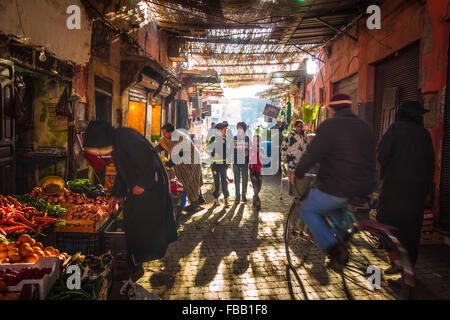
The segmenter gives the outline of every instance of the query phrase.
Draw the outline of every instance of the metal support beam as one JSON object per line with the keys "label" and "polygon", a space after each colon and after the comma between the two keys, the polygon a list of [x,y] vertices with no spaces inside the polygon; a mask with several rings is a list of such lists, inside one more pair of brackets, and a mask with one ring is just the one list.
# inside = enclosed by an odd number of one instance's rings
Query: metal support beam
{"label": "metal support beam", "polygon": [[303,20],[303,14],[301,13],[297,13],[296,16],[295,24],[288,29],[283,36],[283,37],[279,42],[280,45],[285,45],[290,40],[292,36],[301,24]]}
{"label": "metal support beam", "polygon": [[216,38],[218,39],[210,38],[195,38],[187,37],[183,36],[182,38],[190,42],[211,43],[235,44],[257,45],[277,45],[278,43],[277,41],[257,40],[242,40],[236,39]]}
{"label": "metal support beam", "polygon": [[210,64],[195,65],[194,68],[201,68],[205,67],[209,68],[224,67],[229,68],[234,67],[238,67],[257,66],[263,66],[280,65],[293,64],[300,63],[299,61],[295,61],[293,62],[289,62],[269,63],[259,63],[239,64],[220,64],[208,65]]}
{"label": "metal support beam", "polygon": [[347,36],[353,40],[357,42],[359,40],[353,36],[344,31],[340,30],[340,29],[335,27],[331,25],[325,21],[321,19],[316,17],[315,20],[334,30],[339,33],[343,34]]}
{"label": "metal support beam", "polygon": [[275,51],[263,52],[216,52],[212,53],[194,52],[189,52],[189,51],[186,53],[193,55],[204,55],[208,56],[221,55],[288,55],[301,54],[298,52],[279,52]]}
{"label": "metal support beam", "polygon": [[269,73],[267,72],[262,72],[260,73],[222,73],[219,75],[224,76],[240,76],[253,75],[251,76],[260,75],[265,75]]}
{"label": "metal support beam", "polygon": [[318,60],[322,62],[323,63],[325,63],[325,61],[314,55],[306,50],[305,50],[297,45],[293,45],[297,48],[303,52],[313,57],[313,58]]}

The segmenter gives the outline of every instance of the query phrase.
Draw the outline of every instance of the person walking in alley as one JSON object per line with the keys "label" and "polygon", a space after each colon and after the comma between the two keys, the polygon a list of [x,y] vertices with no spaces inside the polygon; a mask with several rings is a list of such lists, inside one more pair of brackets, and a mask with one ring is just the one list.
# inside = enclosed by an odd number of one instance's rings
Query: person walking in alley
{"label": "person walking in alley", "polygon": [[233,170],[236,194],[235,195],[236,199],[236,203],[240,203],[241,191],[241,177],[242,179],[242,201],[247,203],[246,192],[247,194],[248,176],[249,153],[250,143],[250,139],[248,135],[246,135],[247,127],[246,122],[238,122],[237,127],[238,135],[234,137],[234,155]]}
{"label": "person walking in alley", "polygon": [[250,153],[250,177],[252,185],[254,192],[253,201],[253,205],[257,211],[261,209],[261,202],[259,196],[261,190],[262,184],[262,178],[261,171],[263,166],[261,160],[261,156],[265,158],[264,149],[260,148],[261,138],[260,134],[253,137],[253,141]]}
{"label": "person walking in alley", "polygon": [[[185,188],[187,197],[191,204],[183,209],[186,211],[195,211],[202,207],[199,206],[206,202],[202,195],[201,188],[203,184],[200,153],[191,140],[186,134],[179,130],[175,130],[174,126],[170,123],[166,123],[162,128],[163,137],[161,138],[160,143],[154,148],[157,150],[165,150],[169,153],[170,157],[169,165],[172,165],[176,176],[181,183]],[[174,163],[172,160],[172,153],[175,146],[180,144],[190,147],[190,159],[181,163]],[[179,155],[180,159],[183,157],[182,150]],[[175,140],[171,138],[176,136]]]}
{"label": "person walking in alley", "polygon": [[224,196],[224,201],[225,207],[229,207],[228,201],[229,195],[227,177],[227,173],[228,165],[226,162],[227,147],[226,130],[226,126],[222,123],[218,123],[215,128],[217,130],[207,143],[206,150],[210,155],[211,167],[212,172],[213,176],[213,195],[215,199],[214,204],[216,206],[220,205],[219,199],[220,193],[221,188]]}
{"label": "person walking in alley", "polygon": [[283,140],[283,132],[285,128],[282,123],[282,122],[278,120],[275,125],[271,127],[271,131],[273,130],[277,130],[279,134],[278,137],[279,142],[278,147],[276,147],[274,146],[275,151],[274,149],[275,154],[278,154],[279,160],[279,166],[277,174],[280,174],[281,172],[281,147]]}
{"label": "person walking in alley", "polygon": [[[397,228],[396,234],[399,240],[408,252],[412,266],[416,264],[417,259],[426,198],[432,186],[432,181],[434,176],[435,164],[434,152],[431,138],[428,130],[424,128],[423,116],[427,111],[418,101],[406,101],[401,104],[396,114],[395,119],[382,138],[378,148],[378,160],[380,167],[380,176],[382,183],[378,204],[376,219],[380,222]],[[384,272],[388,274],[393,274],[401,271],[394,261],[389,269]]]}
{"label": "person walking in alley", "polygon": [[291,183],[295,185],[295,178],[301,179],[318,162],[319,168],[317,178],[319,186],[310,192],[300,208],[300,215],[302,219],[308,226],[321,250],[327,253],[330,257],[330,267],[339,272],[349,259],[349,254],[345,245],[338,241],[321,216],[333,212],[337,218],[342,217],[350,198],[355,197],[364,197],[372,193],[375,186],[376,159],[375,154],[375,138],[369,125],[351,112],[351,100],[349,96],[344,94],[336,94],[331,99],[329,105],[332,117],[323,122],[316,131],[316,137],[312,140],[295,169],[295,173],[291,175]]}
{"label": "person walking in alley", "polygon": [[[308,144],[308,136],[304,130],[303,121],[298,119],[294,124],[293,130],[285,137],[282,143],[281,148],[281,161],[286,164],[287,164],[289,172],[293,173],[304,152],[305,152]],[[309,185],[309,179],[307,178],[302,179],[304,187],[305,194],[300,196],[305,196]],[[295,185],[289,184],[289,194],[294,196],[295,189]]]}
{"label": "person walking in alley", "polygon": [[168,178],[166,171],[157,153],[149,141],[134,129],[124,127],[114,128],[107,122],[95,120],[89,123],[84,140],[84,148],[88,153],[103,155],[111,155],[117,170],[109,206],[111,212],[115,214],[119,202],[124,199],[123,213],[129,265],[132,281],[137,281],[144,273],[142,262],[163,258],[169,244],[177,239],[177,231]]}

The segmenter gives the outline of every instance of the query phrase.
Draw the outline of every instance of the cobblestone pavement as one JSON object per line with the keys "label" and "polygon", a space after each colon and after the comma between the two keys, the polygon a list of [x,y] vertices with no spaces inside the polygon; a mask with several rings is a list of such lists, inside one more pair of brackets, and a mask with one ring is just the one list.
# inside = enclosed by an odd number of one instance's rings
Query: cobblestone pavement
{"label": "cobblestone pavement", "polygon": [[[286,181],[282,192],[283,196],[280,201],[280,177],[272,176],[264,179],[261,195],[262,203],[261,213],[254,211],[251,204],[252,190],[250,186],[248,194],[249,202],[236,205],[232,196],[230,208],[212,207],[211,184],[204,184],[204,191],[208,204],[203,206],[204,209],[193,214],[182,213],[180,220],[182,237],[170,245],[165,257],[145,264],[145,275],[137,282],[151,292],[155,293],[163,299],[268,299],[348,299],[343,286],[342,277],[331,271],[327,271],[318,263],[319,267],[314,270],[299,269],[296,275],[286,267],[286,257],[283,236],[284,225],[291,201],[288,195]],[[417,267],[417,287],[415,299],[450,299],[450,246],[428,246],[421,248],[421,253]],[[369,291],[363,282],[362,286],[345,281],[354,299],[395,299],[389,294]],[[234,184],[229,184],[230,195],[234,194]],[[204,181],[211,181],[209,176]]]}

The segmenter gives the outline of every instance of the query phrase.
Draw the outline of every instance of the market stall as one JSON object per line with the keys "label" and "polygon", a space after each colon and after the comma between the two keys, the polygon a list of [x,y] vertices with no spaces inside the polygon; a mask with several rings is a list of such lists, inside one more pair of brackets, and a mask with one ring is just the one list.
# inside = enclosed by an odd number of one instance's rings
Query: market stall
{"label": "market stall", "polygon": [[[79,299],[95,300],[107,298],[113,266],[113,256],[103,248],[103,232],[110,218],[107,191],[101,186],[94,185],[86,179],[78,179],[66,182],[62,178],[50,176],[44,179],[27,195],[0,195],[0,300],[39,300],[48,299],[52,300]],[[67,279],[73,272],[73,265],[80,269],[80,288],[67,288]]]}

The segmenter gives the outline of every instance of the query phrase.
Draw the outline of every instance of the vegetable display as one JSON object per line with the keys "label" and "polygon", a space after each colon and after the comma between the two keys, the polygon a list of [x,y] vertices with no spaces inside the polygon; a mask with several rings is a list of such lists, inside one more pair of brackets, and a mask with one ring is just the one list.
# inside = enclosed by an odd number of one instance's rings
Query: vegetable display
{"label": "vegetable display", "polygon": [[40,231],[49,224],[53,224],[56,222],[56,218],[47,217],[47,212],[42,212],[33,207],[22,204],[15,199],[9,196],[4,196],[0,195],[0,235],[6,236],[15,233],[20,233]]}
{"label": "vegetable display", "polygon": [[73,256],[70,264],[79,266],[82,274],[81,281],[81,288],[72,290],[68,289],[67,284],[67,280],[70,275],[69,273],[62,273],[62,275],[53,287],[46,299],[49,300],[96,300],[98,297],[102,288],[103,284],[111,269],[112,261],[112,256],[110,253],[106,253],[99,257],[89,256],[85,256],[79,253],[78,253]]}
{"label": "vegetable display", "polygon": [[13,195],[14,198],[21,203],[35,208],[40,211],[45,212],[47,212],[48,216],[49,216],[57,218],[64,214],[67,210],[67,208],[62,207],[59,205],[53,204],[41,198],[34,197],[27,195]]}
{"label": "vegetable display", "polygon": [[104,197],[90,198],[87,197],[83,194],[75,193],[65,188],[61,192],[59,195],[53,196],[49,196],[44,194],[40,188],[35,187],[30,194],[32,197],[36,197],[41,198],[53,204],[58,204],[64,207],[69,208],[75,205],[84,204],[94,204],[98,205],[107,204],[108,199]]}
{"label": "vegetable display", "polygon": [[94,185],[87,179],[76,179],[72,181],[70,181],[67,183],[69,187],[70,191],[77,193],[84,193],[90,191],[98,190],[98,188]]}
{"label": "vegetable display", "polygon": [[89,204],[82,205],[78,205],[71,208],[61,217],[68,220],[77,219],[92,220],[97,222],[103,219],[108,213],[108,207],[105,205],[100,206]]}
{"label": "vegetable display", "polygon": [[22,234],[18,239],[18,241],[14,242],[6,242],[0,243],[0,264],[9,263],[34,263],[38,261],[41,257],[57,257],[62,265],[70,256],[66,253],[61,253],[56,249],[50,246],[44,248],[42,243],[35,241],[32,237],[27,234]]}

